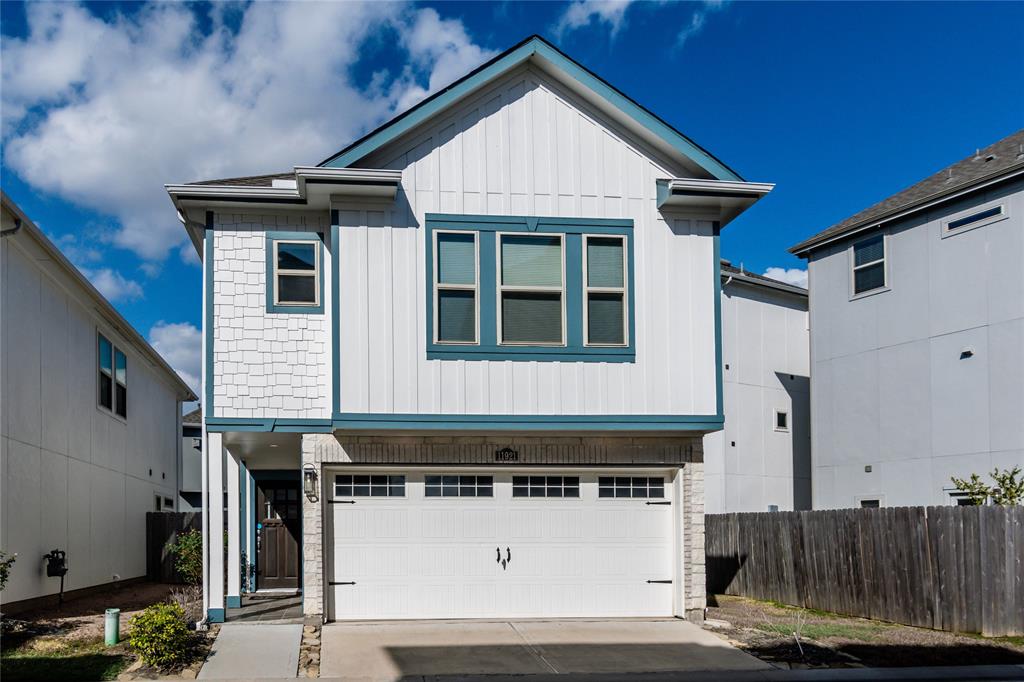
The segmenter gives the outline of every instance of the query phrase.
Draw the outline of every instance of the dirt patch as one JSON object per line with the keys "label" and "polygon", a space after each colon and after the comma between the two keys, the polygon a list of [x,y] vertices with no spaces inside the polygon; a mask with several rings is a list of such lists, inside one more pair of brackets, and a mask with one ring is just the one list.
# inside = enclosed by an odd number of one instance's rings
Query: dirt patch
{"label": "dirt patch", "polygon": [[1007,638],[989,639],[842,616],[731,596],[716,596],[709,601],[708,618],[721,623],[709,629],[745,651],[766,661],[784,667],[886,667],[1007,664],[1024,664],[1024,638]]}

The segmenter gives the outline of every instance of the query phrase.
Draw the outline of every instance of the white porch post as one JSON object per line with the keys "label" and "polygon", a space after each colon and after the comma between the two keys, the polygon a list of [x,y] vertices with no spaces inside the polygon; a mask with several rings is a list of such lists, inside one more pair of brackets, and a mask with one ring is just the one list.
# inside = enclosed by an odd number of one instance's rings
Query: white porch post
{"label": "white porch post", "polygon": [[207,563],[208,567],[207,596],[207,615],[209,622],[224,622],[225,617],[224,598],[224,557],[223,544],[224,522],[223,501],[224,479],[224,451],[222,433],[208,433],[207,464],[208,495],[204,509],[204,524],[206,531]]}
{"label": "white porch post", "polygon": [[227,595],[226,602],[228,608],[237,608],[241,606],[240,594],[241,582],[240,521],[240,474],[239,461],[230,451],[226,449],[227,511],[228,550],[227,555]]}

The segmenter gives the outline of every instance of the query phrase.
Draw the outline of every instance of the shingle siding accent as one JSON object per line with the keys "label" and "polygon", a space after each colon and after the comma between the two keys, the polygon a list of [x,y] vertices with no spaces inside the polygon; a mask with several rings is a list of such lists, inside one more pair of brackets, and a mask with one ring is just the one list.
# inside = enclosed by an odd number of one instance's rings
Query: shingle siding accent
{"label": "shingle siding accent", "polygon": [[702,623],[706,604],[705,587],[703,447],[702,437],[503,436],[494,434],[474,436],[336,436],[332,434],[305,434],[302,438],[302,465],[311,464],[317,472],[321,490],[320,498],[315,501],[303,498],[303,583],[304,611],[307,616],[325,616],[326,555],[330,538],[323,535],[325,511],[330,494],[325,466],[352,464],[394,464],[398,465],[453,464],[497,467],[495,451],[509,446],[520,454],[515,466],[538,465],[591,466],[632,464],[637,466],[664,465],[681,468],[683,499],[679,507],[684,574],[683,597],[685,617]]}
{"label": "shingle siding accent", "polygon": [[[232,417],[325,418],[330,416],[330,333],[327,317],[322,314],[276,314],[266,312],[266,231],[329,231],[328,216],[305,215],[275,216],[216,214],[214,233],[214,417]],[[326,267],[321,276],[329,276]]]}

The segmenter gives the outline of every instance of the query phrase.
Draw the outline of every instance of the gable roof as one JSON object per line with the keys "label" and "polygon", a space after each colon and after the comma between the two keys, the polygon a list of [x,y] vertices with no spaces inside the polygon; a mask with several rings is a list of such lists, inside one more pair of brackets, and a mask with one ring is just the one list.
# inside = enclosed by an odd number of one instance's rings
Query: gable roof
{"label": "gable roof", "polygon": [[201,407],[198,407],[182,416],[182,424],[186,426],[200,426],[202,423],[202,412]]}
{"label": "gable roof", "polygon": [[703,148],[659,117],[571,58],[540,36],[532,35],[411,108],[382,125],[320,163],[320,166],[349,167],[388,143],[398,138],[515,67],[529,60],[539,60],[551,66],[604,102],[608,106],[646,131],[651,137],[705,171],[714,179],[743,181],[738,174]]}
{"label": "gable roof", "polygon": [[283,173],[269,174],[218,179],[197,181],[185,184],[207,186],[228,186],[251,187],[273,187],[273,180],[294,180],[295,176],[294,172],[285,172]]}
{"label": "gable roof", "polygon": [[960,161],[951,165],[915,184],[851,216],[791,248],[789,252],[802,256],[816,247],[865,228],[872,228],[881,222],[911,210],[997,179],[1024,170],[1024,128]]}
{"label": "gable roof", "polygon": [[732,279],[754,285],[764,286],[770,288],[804,297],[808,297],[808,289],[779,280],[756,274],[734,266],[728,261],[722,258],[720,267],[722,280],[728,280]]}

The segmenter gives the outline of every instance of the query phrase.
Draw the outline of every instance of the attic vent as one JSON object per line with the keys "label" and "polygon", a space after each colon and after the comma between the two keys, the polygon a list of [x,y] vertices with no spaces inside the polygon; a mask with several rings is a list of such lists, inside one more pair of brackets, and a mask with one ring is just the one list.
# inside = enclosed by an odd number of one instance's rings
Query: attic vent
{"label": "attic vent", "polygon": [[985,157],[985,162],[989,162],[996,159],[996,155],[990,154]]}

